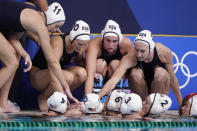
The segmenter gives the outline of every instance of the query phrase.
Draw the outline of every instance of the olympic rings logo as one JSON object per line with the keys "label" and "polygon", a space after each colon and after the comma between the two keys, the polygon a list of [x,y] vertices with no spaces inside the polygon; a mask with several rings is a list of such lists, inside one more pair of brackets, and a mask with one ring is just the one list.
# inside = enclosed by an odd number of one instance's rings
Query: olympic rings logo
{"label": "olympic rings logo", "polygon": [[[175,74],[178,70],[180,65],[182,73],[187,77],[187,78],[186,82],[182,85],[181,84],[180,89],[185,87],[189,82],[191,77],[196,77],[197,76],[197,72],[192,74],[191,73],[189,67],[185,64],[184,63],[185,58],[189,55],[196,55],[197,57],[197,52],[195,51],[188,51],[188,52],[184,54],[181,60],[181,62],[179,62],[179,59],[177,55],[173,52],[172,53],[175,58],[177,63],[175,64],[174,65],[175,70],[174,68],[174,70]],[[186,71],[184,69],[185,67]]]}

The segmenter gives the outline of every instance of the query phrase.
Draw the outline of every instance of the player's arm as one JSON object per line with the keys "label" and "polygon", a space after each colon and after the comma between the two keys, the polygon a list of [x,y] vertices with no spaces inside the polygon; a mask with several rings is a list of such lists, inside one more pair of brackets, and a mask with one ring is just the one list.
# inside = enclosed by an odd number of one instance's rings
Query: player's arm
{"label": "player's arm", "polygon": [[173,56],[171,51],[169,49],[168,52],[165,54],[167,54],[165,60],[166,58],[167,63],[166,61],[165,67],[170,76],[170,85],[175,95],[179,105],[179,107],[181,107],[182,99],[181,93],[179,87],[178,81],[176,76],[175,75],[173,65]]}
{"label": "player's arm", "polygon": [[[59,36],[52,36],[54,37],[50,38],[50,42],[52,50],[52,52],[58,61],[59,61],[62,55],[63,51],[63,41],[61,37]],[[63,89],[57,78],[54,74],[55,73],[50,72],[51,80],[52,81],[53,81],[55,85],[54,86],[53,88],[57,88],[56,89],[63,92],[63,90],[61,89]],[[68,84],[65,80],[65,85],[64,89],[66,94],[69,95],[69,98],[72,98],[73,101],[77,103],[78,101],[77,99],[73,97]]]}
{"label": "player's arm", "polygon": [[[52,51],[52,52],[57,59],[58,60],[60,59],[62,52],[62,46],[61,48],[62,44],[60,43],[63,43],[62,38],[61,40],[60,36],[54,36],[50,38],[50,43]],[[50,72],[51,83],[53,88],[56,90],[63,92],[63,89],[61,85],[58,80],[54,74],[55,73]]]}
{"label": "player's arm", "polygon": [[51,46],[54,54],[59,61],[63,53],[63,41],[61,37],[62,36],[57,35],[50,38],[50,40]]}
{"label": "player's arm", "polygon": [[112,90],[114,89],[116,85],[124,75],[128,69],[134,67],[136,64],[136,59],[134,54],[134,50],[133,49],[129,51],[127,55],[123,56],[118,67],[115,71],[112,76],[106,83],[101,90],[100,89],[99,96],[100,98],[107,94]]}
{"label": "player's arm", "polygon": [[[63,53],[63,41],[61,37],[62,36],[57,36],[59,35],[55,36],[54,36],[50,38],[51,48],[52,46],[52,51],[55,56],[57,59],[57,60],[61,60],[60,59]],[[58,81],[58,80],[52,72],[51,74],[51,78],[53,82],[54,80],[56,84],[56,88],[59,88],[61,92],[62,90],[62,88]],[[66,81],[65,82],[67,86],[68,89],[69,87]]]}
{"label": "player's arm", "polygon": [[39,8],[43,11],[47,11],[48,9],[48,4],[47,0],[37,0],[37,4]]}
{"label": "player's arm", "polygon": [[23,72],[26,72],[30,70],[32,66],[32,63],[29,55],[24,49],[21,44],[19,40],[22,36],[24,33],[21,33],[11,32],[8,39],[10,43],[11,41],[12,45],[18,54],[23,57],[25,61],[25,65],[27,65],[27,68],[23,70],[25,71]]}
{"label": "player's arm", "polygon": [[101,43],[100,38],[96,37],[94,38],[93,39],[89,41],[88,46],[86,53],[85,60],[86,61],[85,65],[87,73],[87,78],[85,84],[85,93],[86,95],[90,93],[92,93],[94,80],[94,76],[96,72],[96,62],[100,47],[99,44],[100,41]]}
{"label": "player's arm", "polygon": [[122,41],[119,46],[120,46],[120,51],[122,56],[127,55],[132,49],[133,51],[131,52],[134,52],[133,46],[131,40],[129,38],[125,37],[123,37]]}

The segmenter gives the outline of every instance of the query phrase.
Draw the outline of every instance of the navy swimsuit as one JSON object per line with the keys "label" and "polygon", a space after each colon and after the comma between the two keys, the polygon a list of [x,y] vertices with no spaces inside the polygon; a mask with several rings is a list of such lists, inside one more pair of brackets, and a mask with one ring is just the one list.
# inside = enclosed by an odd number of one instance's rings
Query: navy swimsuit
{"label": "navy swimsuit", "polygon": [[146,81],[149,88],[150,88],[152,80],[153,80],[154,76],[154,70],[155,66],[159,66],[165,68],[165,67],[164,63],[161,62],[158,56],[158,54],[156,48],[154,48],[154,56],[152,61],[148,63],[139,61],[137,62],[137,66],[135,66],[143,70],[145,78]]}
{"label": "navy swimsuit", "polygon": [[117,59],[115,60],[120,60],[122,57],[120,51],[119,44],[116,52],[114,55],[109,55],[107,51],[105,49],[104,51],[103,44],[102,45],[102,53],[100,57],[100,58],[104,59],[107,63],[107,65],[110,64],[111,61]]}
{"label": "navy swimsuit", "polygon": [[[62,69],[65,67],[63,66],[70,64],[72,61],[72,59],[76,58],[78,54],[79,53],[74,52],[70,54],[69,55],[66,51],[66,46],[65,39],[66,35],[69,35],[67,34],[63,34],[65,35],[60,35],[63,40],[63,53],[60,59],[60,62],[59,60]],[[40,48],[38,52],[35,56],[32,63],[34,66],[40,69],[48,69],[47,61],[46,61],[45,57],[41,48]]]}
{"label": "navy swimsuit", "polygon": [[7,1],[0,1],[0,19],[1,17],[0,24],[0,32],[8,31],[23,32],[26,30],[22,27],[20,20],[20,15],[23,9],[28,8],[32,9],[36,11],[37,11],[36,7],[32,6],[33,5],[26,4],[22,2],[18,2],[6,0]]}

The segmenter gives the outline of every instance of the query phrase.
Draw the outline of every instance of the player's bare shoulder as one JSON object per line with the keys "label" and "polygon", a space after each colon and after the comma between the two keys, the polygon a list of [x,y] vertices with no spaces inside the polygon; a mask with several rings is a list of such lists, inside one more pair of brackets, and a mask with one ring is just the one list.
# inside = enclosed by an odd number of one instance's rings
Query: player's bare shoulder
{"label": "player's bare shoulder", "polygon": [[159,59],[161,60],[161,62],[165,63],[169,63],[170,60],[171,62],[173,55],[172,57],[172,53],[170,49],[163,44],[158,42],[154,45],[156,45],[156,47]]}
{"label": "player's bare shoulder", "polygon": [[125,46],[131,46],[132,47],[133,46],[131,40],[129,38],[125,37],[124,36],[120,44],[120,47]]}
{"label": "player's bare shoulder", "polygon": [[94,46],[98,45],[97,46],[102,44],[102,40],[101,37],[93,37],[88,43],[88,45]]}
{"label": "player's bare shoulder", "polygon": [[101,37],[94,37],[88,42],[87,53],[87,54],[92,55],[93,54],[97,54],[98,57],[98,54],[101,54],[102,41]]}
{"label": "player's bare shoulder", "polygon": [[129,38],[125,37],[124,36],[120,44],[119,45],[121,53],[122,54],[128,53],[130,50],[133,50],[133,46],[131,40]]}

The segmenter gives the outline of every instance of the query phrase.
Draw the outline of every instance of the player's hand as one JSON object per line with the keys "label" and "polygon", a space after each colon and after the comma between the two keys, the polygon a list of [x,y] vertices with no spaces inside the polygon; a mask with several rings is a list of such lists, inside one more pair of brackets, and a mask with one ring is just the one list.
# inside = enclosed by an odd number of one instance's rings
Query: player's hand
{"label": "player's hand", "polygon": [[69,88],[66,88],[65,91],[65,93],[68,97],[70,99],[78,105],[80,106],[80,102],[74,97],[73,97],[71,92]]}
{"label": "player's hand", "polygon": [[94,79],[97,81],[99,81],[99,78],[102,78],[103,79],[101,74],[95,73]]}
{"label": "player's hand", "polygon": [[32,62],[30,56],[28,55],[24,57],[25,61],[25,65],[26,69],[25,67],[23,71],[26,72],[30,70],[32,66]]}

